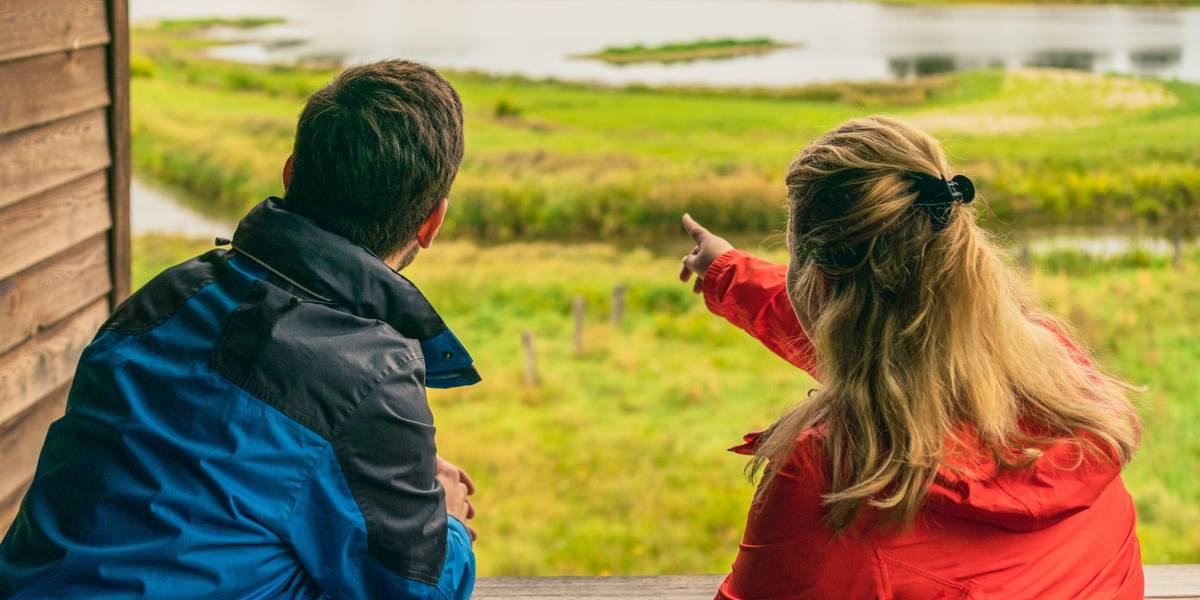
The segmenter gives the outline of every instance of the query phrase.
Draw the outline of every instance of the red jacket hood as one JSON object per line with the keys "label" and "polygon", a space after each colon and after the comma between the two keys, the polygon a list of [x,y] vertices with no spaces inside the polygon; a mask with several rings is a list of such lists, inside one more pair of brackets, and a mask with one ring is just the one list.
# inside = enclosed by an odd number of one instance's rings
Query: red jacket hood
{"label": "red jacket hood", "polygon": [[[1048,527],[1091,506],[1120,473],[1120,463],[1110,457],[1088,455],[1085,459],[1078,443],[1062,442],[1045,449],[1042,457],[1027,468],[1002,468],[989,451],[977,448],[959,450],[946,459],[929,491],[924,510],[1016,531],[1031,531]],[[744,443],[729,450],[741,454],[752,454],[761,431],[744,436]],[[811,446],[801,443],[797,451],[811,450]]]}
{"label": "red jacket hood", "polygon": [[1005,468],[1000,466],[990,452],[976,452],[945,461],[931,487],[926,506],[930,511],[993,525],[1016,531],[1030,531],[1045,528],[1091,506],[1120,473],[1120,463],[1112,458],[1089,453],[1085,456],[1078,443],[1061,442],[1043,450],[1044,454],[1033,465],[1023,468]]}

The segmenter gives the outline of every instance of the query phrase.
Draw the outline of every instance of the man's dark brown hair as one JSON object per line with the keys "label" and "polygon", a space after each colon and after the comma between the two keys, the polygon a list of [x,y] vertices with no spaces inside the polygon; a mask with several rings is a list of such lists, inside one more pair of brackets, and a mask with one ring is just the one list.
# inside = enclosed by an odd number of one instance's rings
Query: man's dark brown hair
{"label": "man's dark brown hair", "polygon": [[464,152],[462,103],[455,89],[433,69],[409,61],[392,60],[348,68],[338,78],[309,98],[299,118],[293,152],[293,174],[283,205],[387,259],[414,238],[420,226],[441,199],[447,196]]}

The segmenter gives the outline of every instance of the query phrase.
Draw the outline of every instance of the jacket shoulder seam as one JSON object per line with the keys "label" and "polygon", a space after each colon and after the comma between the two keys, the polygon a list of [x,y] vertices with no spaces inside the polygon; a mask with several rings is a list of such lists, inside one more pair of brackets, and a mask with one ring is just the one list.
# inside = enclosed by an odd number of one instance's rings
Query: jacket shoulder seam
{"label": "jacket shoulder seam", "polygon": [[[247,303],[240,306],[232,312],[217,342],[214,346],[211,361],[216,372],[240,389],[244,390],[257,400],[271,407],[285,416],[309,430],[319,435],[320,428],[316,425],[316,419],[305,412],[286,408],[279,403],[272,401],[269,394],[249,381],[237,381],[227,375],[227,371],[223,367],[221,350],[225,345],[233,329],[231,325],[235,323],[238,317],[248,311],[252,305]],[[252,294],[264,284],[261,280],[256,280],[252,288]]]}
{"label": "jacket shoulder seam", "polygon": [[[398,364],[382,373],[373,384],[371,389],[331,434],[331,443],[335,459],[350,492],[364,519],[364,525],[367,534],[368,554],[374,555],[370,550],[372,513],[368,505],[363,499],[361,487],[357,485],[354,478],[349,475],[341,458],[346,449],[345,441],[340,434],[346,423],[356,418],[362,406],[369,401],[379,392],[381,383],[391,375],[399,372],[402,368],[421,358],[418,357]],[[385,568],[400,576],[417,581],[435,586],[438,582],[438,576],[431,578],[426,574],[409,569],[396,569],[385,563]]]}
{"label": "jacket shoulder seam", "polygon": [[361,407],[370,400],[378,393],[383,382],[390,376],[399,372],[412,363],[424,359],[420,356],[412,356],[398,361],[395,365],[381,371],[375,378],[366,392],[350,412],[330,432],[331,442],[336,442],[341,430],[346,423],[356,418]]}
{"label": "jacket shoulder seam", "polygon": [[[327,441],[332,440],[343,422],[352,418],[359,406],[376,392],[376,388],[389,376],[409,365],[424,358],[419,352],[403,354],[392,367],[383,370],[376,374],[360,400],[342,420],[328,427],[322,427],[320,419],[309,412],[298,409],[295,405],[275,401],[270,392],[244,377],[234,377],[235,370],[227,369],[222,350],[226,345],[238,318],[254,307],[252,303],[244,303],[232,311],[217,342],[214,346],[210,360],[215,371],[236,387],[245,391],[255,398]],[[269,284],[260,279],[252,283],[251,294]]]}
{"label": "jacket shoulder seam", "polygon": [[[347,486],[363,519],[363,525],[368,537],[368,554],[375,558],[369,551],[370,527],[369,511],[359,499],[359,493],[355,491],[355,487],[339,459],[337,450],[331,445],[334,460]],[[389,571],[404,578],[437,587],[438,578],[430,579],[425,574],[406,569],[397,570],[385,564],[383,566]]]}
{"label": "jacket shoulder seam", "polygon": [[130,327],[116,319],[116,312],[112,322],[104,325],[100,330],[105,331],[111,331],[118,334],[135,337],[148,333],[177,314],[179,309],[208,286],[218,281],[218,279],[205,280],[205,281],[188,291],[187,295],[176,309],[169,312],[165,312],[152,321],[147,322],[138,327]]}
{"label": "jacket shoulder seam", "polygon": [[[193,286],[189,287],[181,299],[178,306],[169,311],[165,311],[154,320],[139,324],[135,327],[123,322],[120,316],[122,310],[133,297],[131,296],[114,309],[108,320],[100,327],[100,331],[112,331],[122,335],[134,337],[143,335],[154,329],[176,315],[182,307],[203,290],[210,285],[224,280],[228,274],[224,269],[225,264],[229,259],[229,255],[222,255],[213,263],[214,267],[221,268],[220,272],[213,276],[199,279]],[[167,270],[169,271],[188,263],[182,263]],[[209,253],[190,259],[199,260]]]}

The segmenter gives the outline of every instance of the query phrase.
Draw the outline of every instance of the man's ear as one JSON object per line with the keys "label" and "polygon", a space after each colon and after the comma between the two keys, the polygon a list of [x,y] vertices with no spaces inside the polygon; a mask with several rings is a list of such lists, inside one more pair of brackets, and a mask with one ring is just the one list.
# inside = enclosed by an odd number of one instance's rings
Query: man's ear
{"label": "man's ear", "polygon": [[444,220],[448,207],[448,198],[443,198],[434,208],[428,217],[421,225],[417,233],[416,240],[420,247],[426,249],[430,247],[439,232]]}
{"label": "man's ear", "polygon": [[283,168],[282,176],[285,193],[290,185],[293,174],[293,155],[289,155]]}

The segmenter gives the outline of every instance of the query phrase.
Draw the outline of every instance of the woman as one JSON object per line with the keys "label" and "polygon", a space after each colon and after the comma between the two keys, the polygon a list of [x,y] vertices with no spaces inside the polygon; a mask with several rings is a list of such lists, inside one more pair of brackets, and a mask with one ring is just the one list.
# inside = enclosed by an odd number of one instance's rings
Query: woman
{"label": "woman", "polygon": [[790,265],[776,266],[739,251],[684,216],[697,245],[684,260],[683,281],[695,272],[707,306],[819,380],[820,387],[763,433],[751,434],[734,451],[753,455],[751,466],[761,477],[738,556],[717,598],[960,598],[967,599],[1142,598],[1143,583],[1133,504],[1119,475],[1138,443],[1140,425],[1124,384],[1102,373],[1070,337],[1066,325],[1032,306],[1017,275],[974,219],[972,182],[952,172],[937,141],[893,118],[853,120],[809,145],[788,169]]}

